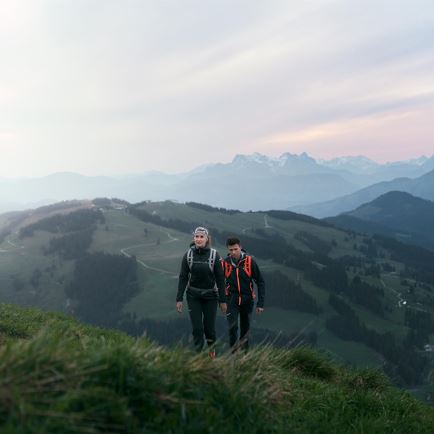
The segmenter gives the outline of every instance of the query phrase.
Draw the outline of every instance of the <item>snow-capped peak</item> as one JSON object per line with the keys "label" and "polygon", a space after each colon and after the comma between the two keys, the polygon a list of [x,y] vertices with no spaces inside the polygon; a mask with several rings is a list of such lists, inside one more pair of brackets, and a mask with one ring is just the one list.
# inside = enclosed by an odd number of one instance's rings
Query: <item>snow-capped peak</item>
{"label": "snow-capped peak", "polygon": [[408,160],[407,163],[412,164],[418,166],[422,166],[425,162],[429,160],[429,159],[427,156],[423,155],[421,157],[413,159]]}
{"label": "snow-capped peak", "polygon": [[372,160],[364,156],[347,156],[339,157],[329,160],[319,159],[317,160],[318,164],[331,168],[336,169],[342,169],[351,171],[355,171],[359,173],[366,173],[376,169],[379,167],[379,164]]}

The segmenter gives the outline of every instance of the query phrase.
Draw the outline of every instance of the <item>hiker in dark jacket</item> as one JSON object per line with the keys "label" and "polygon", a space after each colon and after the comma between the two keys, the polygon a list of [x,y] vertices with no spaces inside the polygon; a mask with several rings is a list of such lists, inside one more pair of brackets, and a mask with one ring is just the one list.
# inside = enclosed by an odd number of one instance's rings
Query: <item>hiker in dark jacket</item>
{"label": "hiker in dark jacket", "polygon": [[214,346],[216,339],[215,323],[216,319],[217,306],[219,302],[222,313],[226,313],[227,308],[224,281],[224,275],[220,256],[215,249],[210,248],[210,241],[207,229],[198,226],[193,233],[193,242],[183,258],[179,278],[176,306],[177,311],[181,314],[183,307],[183,296],[186,289],[187,300],[192,327],[194,345],[197,351],[201,351],[204,344],[204,333],[209,349],[209,354],[211,358],[215,357],[215,350]]}
{"label": "hiker in dark jacket", "polygon": [[[224,261],[225,276],[226,282],[226,294],[228,298],[227,318],[229,329],[229,340],[233,353],[240,348],[248,350],[249,333],[251,317],[256,297],[253,282],[257,283],[258,299],[256,305],[256,310],[257,314],[261,314],[264,309],[265,283],[258,266],[255,260],[242,249],[239,238],[231,237],[226,240],[226,245],[228,249],[228,255]],[[240,320],[240,338],[238,342],[238,316]]]}

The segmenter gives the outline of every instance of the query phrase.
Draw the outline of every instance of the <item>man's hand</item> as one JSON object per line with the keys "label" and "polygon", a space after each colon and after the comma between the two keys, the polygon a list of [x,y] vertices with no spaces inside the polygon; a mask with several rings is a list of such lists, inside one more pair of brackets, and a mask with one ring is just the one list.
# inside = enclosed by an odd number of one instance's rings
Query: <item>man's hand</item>
{"label": "man's hand", "polygon": [[264,310],[265,309],[261,307],[257,307],[256,309],[256,313],[258,314],[262,314]]}
{"label": "man's hand", "polygon": [[223,314],[226,314],[227,310],[227,303],[220,303],[220,308]]}
{"label": "man's hand", "polygon": [[178,313],[182,313],[183,307],[183,303],[182,301],[178,301],[177,303],[176,301],[176,309]]}

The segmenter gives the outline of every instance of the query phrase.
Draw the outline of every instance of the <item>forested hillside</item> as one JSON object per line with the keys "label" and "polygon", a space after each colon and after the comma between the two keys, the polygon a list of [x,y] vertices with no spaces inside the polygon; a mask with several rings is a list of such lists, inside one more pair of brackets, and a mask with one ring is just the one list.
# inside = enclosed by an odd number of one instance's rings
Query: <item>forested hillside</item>
{"label": "forested hillside", "polygon": [[[187,316],[175,314],[174,304],[180,261],[189,244],[194,226],[205,225],[211,230],[214,246],[225,255],[224,241],[228,235],[238,235],[247,251],[256,257],[267,282],[266,309],[264,314],[253,318],[253,334],[255,342],[272,342],[278,346],[292,347],[304,342],[325,351],[336,360],[354,365],[378,367],[385,371],[394,383],[410,388],[422,398],[429,399],[433,390],[430,373],[433,367],[430,349],[433,344],[434,278],[432,253],[419,247],[409,246],[389,238],[363,235],[338,229],[320,220],[294,213],[278,211],[244,213],[236,210],[226,210],[196,203],[148,202],[132,205],[119,200],[100,199],[60,216],[49,215],[32,221],[19,215],[0,218],[0,227],[9,231],[0,245],[1,300],[68,312],[89,323],[118,328],[136,336],[144,333],[164,344],[189,343],[190,325]],[[223,317],[219,315],[217,323],[223,351],[226,343],[226,325]]]}
{"label": "forested hillside", "polygon": [[434,234],[432,230],[434,222],[434,202],[416,197],[408,193],[398,191],[394,191],[384,194],[373,201],[364,204],[356,209],[350,212],[342,214],[336,217],[325,219],[326,221],[339,227],[370,234],[379,234],[394,238],[404,243],[411,244],[415,244],[434,251]]}

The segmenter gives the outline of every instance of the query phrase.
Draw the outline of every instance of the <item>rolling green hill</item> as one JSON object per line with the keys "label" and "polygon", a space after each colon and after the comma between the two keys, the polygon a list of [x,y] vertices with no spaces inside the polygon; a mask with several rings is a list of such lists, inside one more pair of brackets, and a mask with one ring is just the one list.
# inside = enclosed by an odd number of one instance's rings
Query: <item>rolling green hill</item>
{"label": "rolling green hill", "polygon": [[[117,327],[134,335],[145,333],[164,343],[174,343],[190,335],[188,318],[175,313],[174,304],[180,260],[191,239],[191,232],[198,223],[210,228],[216,248],[223,254],[226,235],[235,234],[240,236],[246,249],[257,258],[268,283],[265,314],[253,318],[254,335],[257,343],[268,337],[283,346],[304,340],[323,350],[342,363],[383,368],[394,382],[412,389],[423,398],[428,398],[434,388],[431,382],[432,359],[426,345],[433,345],[434,278],[430,253],[420,248],[416,254],[409,247],[384,238],[372,237],[338,229],[313,218],[288,212],[277,211],[244,213],[214,208],[194,203],[152,202],[130,205],[121,201],[97,200],[91,208],[88,203],[76,204],[64,215],[65,223],[48,226],[53,213],[30,220],[15,215],[14,219],[0,219],[0,225],[8,227],[9,233],[0,245],[0,297],[4,301],[73,313],[89,322]],[[98,276],[89,275],[78,262],[84,258],[97,264],[95,269],[109,263],[118,287],[104,288]],[[87,302],[86,291],[98,294],[104,302],[111,300],[118,309],[105,318],[99,314],[83,313]],[[128,273],[132,266],[120,261],[121,256],[137,263],[135,282]],[[223,341],[226,327],[223,316],[218,318],[218,328]],[[71,288],[83,285],[85,295],[78,295]],[[123,292],[128,288],[128,297],[119,300],[116,293]],[[22,229],[36,224],[29,237]],[[96,214],[93,221],[84,214],[90,210]],[[84,223],[77,229],[74,225],[77,221]],[[99,307],[98,297],[91,302]]]}
{"label": "rolling green hill", "polygon": [[223,355],[211,361],[205,354],[196,355],[183,348],[169,349],[155,345],[145,338],[135,339],[116,331],[86,326],[64,315],[0,304],[0,361],[1,392],[0,432],[12,434],[140,433],[290,433],[330,433],[341,434],[362,433],[431,433],[434,425],[434,409],[418,401],[408,393],[393,387],[379,371],[367,369],[345,369],[306,347],[290,351],[261,346],[244,355]]}

